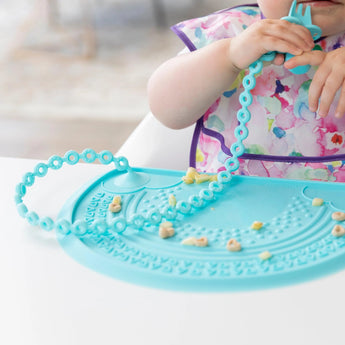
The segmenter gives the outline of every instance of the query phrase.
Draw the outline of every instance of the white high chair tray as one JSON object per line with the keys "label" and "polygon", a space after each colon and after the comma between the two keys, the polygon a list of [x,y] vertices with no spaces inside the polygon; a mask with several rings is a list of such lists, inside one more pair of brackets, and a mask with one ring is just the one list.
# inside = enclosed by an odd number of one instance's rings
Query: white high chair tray
{"label": "white high chair tray", "polygon": [[[8,345],[19,344],[37,345],[78,344],[87,345],[112,342],[124,345],[142,344],[146,345],[207,344],[227,345],[233,343],[244,345],[250,344],[267,345],[303,345],[307,344],[322,345],[327,344],[340,345],[344,343],[342,312],[345,308],[345,300],[342,296],[345,288],[345,271],[305,283],[282,288],[248,292],[210,294],[206,293],[186,293],[152,289],[126,283],[104,276],[81,265],[65,254],[52,233],[45,233],[25,223],[17,214],[14,203],[10,203],[14,188],[24,171],[30,171],[38,162],[28,160],[0,158],[0,202],[3,232],[0,244],[0,263],[2,278],[0,300],[0,321],[3,326],[0,333],[0,343]],[[108,167],[81,165],[60,172],[36,190],[32,206],[55,217],[67,197],[76,187],[76,183],[82,185],[96,174],[107,171]],[[51,204],[42,206],[42,200],[54,200],[55,212]],[[62,181],[66,181],[64,190],[55,187]]]}

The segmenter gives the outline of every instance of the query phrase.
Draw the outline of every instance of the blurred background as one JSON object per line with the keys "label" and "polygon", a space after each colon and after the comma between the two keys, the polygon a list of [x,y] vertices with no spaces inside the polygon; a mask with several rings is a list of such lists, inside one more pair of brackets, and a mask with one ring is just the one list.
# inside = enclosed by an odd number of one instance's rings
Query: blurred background
{"label": "blurred background", "polygon": [[241,3],[247,3],[241,0],[99,0],[0,0],[0,156],[46,159],[53,154],[61,154],[70,149],[80,151],[87,147],[97,150],[108,149],[115,153],[121,145],[149,110],[146,94],[146,84],[152,72],[165,60],[175,55],[183,48],[183,43],[169,30],[170,26],[182,20],[203,15]]}

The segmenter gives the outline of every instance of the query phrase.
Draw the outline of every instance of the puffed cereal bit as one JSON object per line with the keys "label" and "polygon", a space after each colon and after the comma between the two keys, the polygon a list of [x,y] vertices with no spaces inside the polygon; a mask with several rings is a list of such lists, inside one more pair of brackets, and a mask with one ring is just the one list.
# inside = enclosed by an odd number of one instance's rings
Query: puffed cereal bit
{"label": "puffed cereal bit", "polygon": [[159,227],[159,236],[164,239],[167,238],[174,236],[175,233],[174,228],[170,227],[170,228],[163,227]]}
{"label": "puffed cereal bit", "polygon": [[196,175],[198,175],[198,173],[196,169],[192,167],[190,167],[187,169],[186,176],[194,180]]}
{"label": "puffed cereal bit", "polygon": [[209,181],[212,182],[217,182],[218,181],[218,177],[217,174],[213,174],[215,175],[210,175],[210,177]]}
{"label": "puffed cereal bit", "polygon": [[341,237],[345,235],[345,228],[342,226],[338,224],[334,226],[332,230],[332,235],[335,237]]}
{"label": "puffed cereal bit", "polygon": [[109,211],[113,213],[117,213],[121,211],[121,205],[116,203],[113,203],[109,204]]}
{"label": "puffed cereal bit", "polygon": [[208,246],[208,241],[207,237],[202,237],[198,239],[196,239],[195,244],[195,246],[201,247],[205,247]]}
{"label": "puffed cereal bit", "polygon": [[332,219],[338,221],[344,221],[345,219],[345,213],[343,212],[334,212],[332,215]]}
{"label": "puffed cereal bit", "polygon": [[159,226],[159,227],[170,228],[173,226],[172,222],[168,221],[164,221],[166,222],[162,222]]}
{"label": "puffed cereal bit", "polygon": [[117,195],[115,196],[114,197],[112,203],[115,204],[121,205],[122,203],[122,201],[121,196]]}
{"label": "puffed cereal bit", "polygon": [[167,238],[172,237],[175,233],[175,229],[174,231],[173,225],[171,222],[167,221],[162,223],[161,223],[159,227],[159,236],[164,239]]}
{"label": "puffed cereal bit", "polygon": [[258,221],[254,221],[251,226],[252,229],[256,230],[260,230],[262,228],[263,224],[263,222]]}
{"label": "puffed cereal bit", "polygon": [[231,251],[232,252],[237,252],[242,250],[241,245],[237,240],[232,238],[233,239],[230,239],[227,243],[227,247],[226,245],[227,250]]}
{"label": "puffed cereal bit", "polygon": [[174,228],[159,228],[159,236],[163,239],[169,238],[173,236],[174,236],[175,233]]}
{"label": "puffed cereal bit", "polygon": [[191,237],[184,239],[181,243],[182,245],[195,246],[200,247],[204,247],[208,246],[208,241],[207,237],[202,237],[198,239],[195,237]]}
{"label": "puffed cereal bit", "polygon": [[206,182],[210,180],[210,175],[204,174],[199,174],[195,175],[195,179],[194,177],[196,183],[198,184]]}
{"label": "puffed cereal bit", "polygon": [[194,179],[190,177],[186,176],[183,176],[182,179],[183,182],[187,184],[192,184],[194,183]]}
{"label": "puffed cereal bit", "polygon": [[320,198],[314,198],[312,202],[312,206],[322,206],[324,202],[324,200]]}
{"label": "puffed cereal bit", "polygon": [[259,258],[262,260],[267,260],[271,258],[272,256],[272,255],[269,251],[265,251],[259,254]]}
{"label": "puffed cereal bit", "polygon": [[194,246],[197,240],[195,237],[191,237],[184,239],[181,243],[181,244],[190,246]]}
{"label": "puffed cereal bit", "polygon": [[177,202],[176,198],[174,194],[171,194],[169,197],[169,205],[173,207],[175,207],[177,203]]}

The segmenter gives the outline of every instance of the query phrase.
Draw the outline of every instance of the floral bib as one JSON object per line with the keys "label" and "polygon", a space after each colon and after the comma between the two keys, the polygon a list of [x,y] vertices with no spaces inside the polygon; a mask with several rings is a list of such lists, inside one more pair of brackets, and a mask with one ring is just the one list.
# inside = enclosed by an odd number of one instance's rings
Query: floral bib
{"label": "floral bib", "polygon": [[[268,64],[257,77],[256,87],[252,92],[254,101],[250,107],[252,117],[248,124],[249,136],[244,142],[245,152],[240,160],[241,164],[237,173],[245,175],[345,182],[345,117],[341,119],[334,118],[339,91],[326,118],[321,118],[315,113],[308,110],[308,90],[316,68],[311,68],[306,74],[296,75],[283,67]],[[247,72],[243,70],[235,81],[207,111],[197,122],[191,146],[190,163],[200,171],[215,172],[222,171],[225,160],[231,155],[230,150],[231,144],[236,141],[234,131],[238,123],[236,115],[241,106],[238,99],[243,90],[242,81]],[[262,19],[262,15],[257,5],[252,5],[223,10],[204,17],[185,21],[171,28],[183,41],[191,51],[198,49],[218,40],[236,36],[253,23]],[[345,46],[345,33],[338,35],[321,38],[316,44],[315,48],[327,52]]]}

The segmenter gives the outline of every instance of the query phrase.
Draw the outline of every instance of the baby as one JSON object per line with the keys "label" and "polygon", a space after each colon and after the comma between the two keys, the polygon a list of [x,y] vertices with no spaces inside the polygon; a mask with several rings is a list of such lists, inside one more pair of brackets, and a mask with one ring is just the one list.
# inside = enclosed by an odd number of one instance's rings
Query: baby
{"label": "baby", "polygon": [[[177,129],[196,123],[191,149],[190,164],[201,171],[216,172],[224,169],[224,163],[231,155],[229,147],[236,141],[234,130],[238,124],[236,114],[241,107],[238,98],[243,89],[242,84],[243,77],[248,73],[248,66],[266,53],[279,50],[273,62],[265,64],[262,73],[257,76],[256,88],[252,91],[254,100],[250,108],[252,119],[248,122],[249,136],[244,142],[246,150],[237,173],[248,175],[340,181],[345,182],[345,91],[345,0],[329,1],[297,1],[305,7],[310,5],[313,24],[322,28],[322,37],[314,42],[309,30],[300,25],[294,24],[280,18],[288,15],[292,0],[259,0],[257,5],[248,5],[220,11],[204,17],[185,21],[172,28],[192,52],[180,55],[165,62],[153,73],[148,85],[149,102],[153,114],[166,126]],[[306,64],[314,66],[306,73],[299,76],[288,70]],[[291,60],[284,61],[284,53],[295,55]]]}

